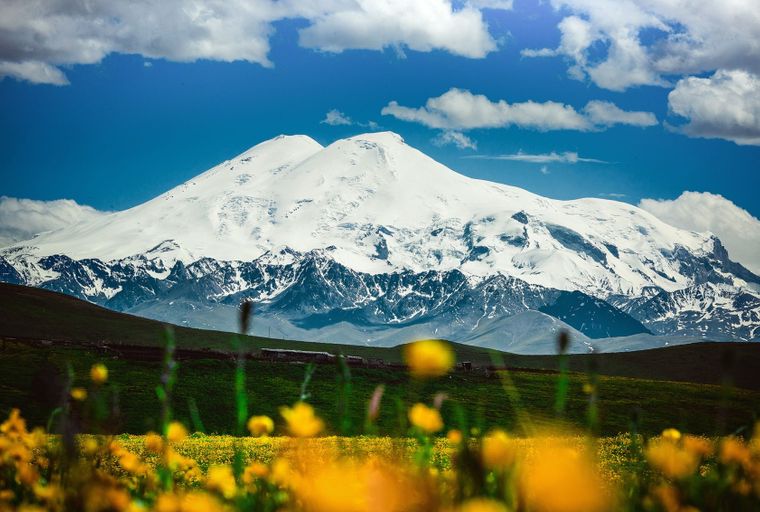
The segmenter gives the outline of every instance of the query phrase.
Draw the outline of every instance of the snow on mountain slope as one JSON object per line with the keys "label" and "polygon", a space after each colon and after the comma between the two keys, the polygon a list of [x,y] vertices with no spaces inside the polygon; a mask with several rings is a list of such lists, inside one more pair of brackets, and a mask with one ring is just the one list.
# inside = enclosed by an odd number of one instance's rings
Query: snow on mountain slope
{"label": "snow on mountain slope", "polygon": [[545,198],[514,187],[464,177],[405,144],[399,135],[383,131],[339,140],[325,148],[306,136],[279,137],[260,144],[148,202],[125,211],[40,236],[3,253],[7,259],[63,254],[75,259],[92,258],[108,261],[147,256],[162,263],[165,273],[177,259],[186,264],[206,256],[221,261],[248,261],[285,247],[301,252],[329,248],[334,259],[350,268],[368,273],[457,269],[478,279],[499,272],[537,285],[564,290],[579,290],[602,298],[614,293],[634,297],[650,286],[672,292],[695,283],[694,276],[682,271],[683,262],[672,256],[683,249],[693,258],[710,257],[717,241],[709,235],[675,229],[632,205],[599,199],[561,201]]}
{"label": "snow on mountain slope", "polygon": [[224,162],[186,182],[147,202],[127,210],[111,214],[92,222],[86,222],[39,236],[29,242],[15,245],[26,246],[32,244],[31,253],[40,256],[64,254],[75,259],[95,258],[107,261],[150,254],[168,264],[178,260],[188,263],[205,256],[225,260],[254,258],[269,249],[257,242],[255,226],[269,221],[270,214],[276,207],[263,184],[274,179],[300,162],[324,148],[306,135],[292,136],[280,136],[257,145],[231,160]]}
{"label": "snow on mountain slope", "polygon": [[325,148],[307,136],[283,136],[264,142],[139,206],[41,235],[0,250],[0,280],[61,291],[115,309],[182,324],[216,328],[233,328],[234,309],[242,299],[257,302],[257,324],[276,335],[362,344],[392,344],[420,336],[440,336],[487,346],[508,346],[525,353],[550,350],[557,329],[570,329],[581,351],[590,350],[590,338],[635,335],[601,344],[605,350],[666,344],[662,336],[752,340],[760,336],[760,278],[731,260],[719,240],[710,234],[680,230],[627,203],[597,199],[552,200],[515,187],[464,177],[409,146],[397,135],[385,131],[338,140]]}

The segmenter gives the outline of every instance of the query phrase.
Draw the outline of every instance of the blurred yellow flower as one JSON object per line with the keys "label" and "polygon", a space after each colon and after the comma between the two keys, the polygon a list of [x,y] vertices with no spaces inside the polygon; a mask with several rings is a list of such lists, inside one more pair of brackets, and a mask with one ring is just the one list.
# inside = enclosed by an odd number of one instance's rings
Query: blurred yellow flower
{"label": "blurred yellow flower", "polygon": [[265,465],[259,462],[253,462],[245,468],[243,475],[243,482],[249,485],[253,483],[256,479],[261,478],[265,478],[269,473],[269,468]]}
{"label": "blurred yellow flower", "polygon": [[722,463],[727,464],[737,464],[742,466],[748,470],[751,466],[751,454],[749,449],[745,443],[740,439],[732,436],[730,436],[723,439],[720,445],[719,457]]}
{"label": "blurred yellow flower", "polygon": [[81,387],[75,387],[70,390],[70,395],[73,400],[79,401],[83,401],[87,399],[87,390]]}
{"label": "blurred yellow flower", "polygon": [[484,466],[490,469],[502,469],[513,464],[515,460],[516,448],[514,441],[502,430],[494,430],[484,437],[482,443],[482,456]]}
{"label": "blurred yellow flower", "polygon": [[98,452],[99,446],[98,441],[92,437],[88,437],[81,442],[81,449],[84,454],[89,455],[93,455]]}
{"label": "blurred yellow flower", "polygon": [[650,441],[645,451],[645,455],[651,466],[660,471],[664,475],[669,478],[678,479],[692,475],[698,469],[700,458],[696,453],[687,450],[675,443],[667,440],[669,438],[661,438]]}
{"label": "blurred yellow flower", "polygon": [[252,416],[247,423],[247,427],[253,437],[257,437],[262,436],[266,436],[274,430],[274,425],[273,421],[270,417],[263,415],[258,416]]}
{"label": "blurred yellow flower", "polygon": [[296,437],[312,437],[318,435],[324,428],[324,422],[316,415],[312,406],[303,402],[298,402],[292,407],[280,407],[280,413],[286,421],[290,434]]}
{"label": "blurred yellow flower", "polygon": [[181,509],[181,501],[180,497],[174,494],[162,494],[158,496],[155,502],[154,507],[155,512],[179,512]]}
{"label": "blurred yellow flower", "polygon": [[447,440],[451,443],[457,445],[461,443],[463,439],[463,436],[461,431],[456,429],[452,429],[448,431],[447,436]]}
{"label": "blurred yellow flower", "polygon": [[671,441],[678,441],[682,436],[681,432],[674,428],[668,428],[663,431],[661,436],[665,439]]}
{"label": "blurred yellow flower", "polygon": [[540,442],[532,456],[522,464],[519,480],[520,492],[526,509],[535,512],[599,512],[613,509],[611,498],[596,470],[594,462],[582,451],[564,446],[560,443],[548,441]]}
{"label": "blurred yellow flower", "polygon": [[96,384],[102,384],[106,382],[108,378],[108,370],[106,366],[99,363],[92,366],[90,370],[90,377],[92,381]]}
{"label": "blurred yellow flower", "polygon": [[223,512],[225,509],[214,497],[202,492],[192,492],[183,496],[181,500],[180,512]]}
{"label": "blurred yellow flower", "polygon": [[706,438],[690,435],[686,435],[682,437],[682,442],[684,449],[701,457],[706,457],[712,455],[714,448],[712,442]]}
{"label": "blurred yellow flower", "polygon": [[125,511],[129,505],[130,501],[129,495],[126,490],[101,484],[88,486],[84,499],[84,504],[83,509],[88,512],[91,511]]}
{"label": "blurred yellow flower", "polygon": [[153,432],[149,432],[145,437],[145,441],[144,442],[146,451],[151,453],[158,454],[163,451],[163,441],[162,437],[157,434]]}
{"label": "blurred yellow flower", "polygon": [[236,484],[234,475],[230,466],[215,465],[209,468],[206,482],[206,486],[209,490],[216,491],[227,499],[231,499],[236,493]]}
{"label": "blurred yellow flower", "polygon": [[439,377],[449,372],[454,365],[455,359],[454,353],[449,344],[445,342],[437,340],[421,340],[405,345],[403,349],[403,355],[405,363],[409,366],[410,372],[414,377],[421,378]]}
{"label": "blurred yellow flower", "polygon": [[411,424],[427,434],[431,434],[439,431],[443,429],[443,421],[439,412],[437,409],[428,407],[422,403],[414,404],[409,411],[408,416]]}
{"label": "blurred yellow flower", "polygon": [[139,457],[135,454],[126,450],[122,450],[119,455],[119,463],[124,470],[135,475],[141,475],[146,473],[148,469],[142,462]]}
{"label": "blurred yellow flower", "polygon": [[303,468],[300,472],[290,472],[288,479],[288,486],[296,496],[299,504],[299,509],[308,512],[395,512],[419,510],[434,510],[430,504],[423,503],[423,498],[418,491],[422,483],[416,476],[406,471],[403,466],[391,466],[372,458],[363,462],[353,460],[324,458],[324,454],[309,454],[297,465]]}
{"label": "blurred yellow flower", "polygon": [[169,424],[167,428],[167,439],[171,442],[178,442],[184,440],[187,436],[187,431],[183,424],[175,421]]}
{"label": "blurred yellow flower", "polygon": [[508,512],[506,505],[498,501],[486,498],[474,498],[463,503],[458,507],[457,512]]}

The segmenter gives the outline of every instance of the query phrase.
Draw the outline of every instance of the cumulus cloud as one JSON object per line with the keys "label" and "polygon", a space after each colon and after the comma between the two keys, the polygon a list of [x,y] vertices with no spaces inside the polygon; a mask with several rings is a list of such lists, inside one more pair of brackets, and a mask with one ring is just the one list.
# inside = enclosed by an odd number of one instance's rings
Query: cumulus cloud
{"label": "cumulus cloud", "polygon": [[674,200],[642,199],[638,206],[664,221],[676,227],[702,232],[712,232],[720,239],[728,251],[731,259],[740,263],[756,274],[760,274],[760,220],[721,195],[704,192],[703,193],[686,191]]}
{"label": "cumulus cloud", "polygon": [[67,199],[47,201],[14,198],[0,195],[0,248],[18,241],[27,240],[40,233],[57,229],[80,222],[96,218],[106,214],[91,207],[79,204],[72,200]]}
{"label": "cumulus cloud", "polygon": [[460,149],[468,149],[477,150],[477,142],[461,132],[448,130],[440,133],[432,140],[433,144],[440,146],[449,145],[453,145]]}
{"label": "cumulus cloud", "polygon": [[670,112],[687,119],[687,123],[675,129],[692,137],[725,139],[743,145],[760,145],[760,77],[744,71],[731,71],[721,70],[707,78],[689,77],[679,81],[674,90],[669,93],[668,100]]}
{"label": "cumulus cloud", "polygon": [[332,109],[326,113],[325,117],[320,123],[336,126],[337,125],[350,125],[354,123],[350,118],[340,111],[336,109]]}
{"label": "cumulus cloud", "polygon": [[36,83],[63,85],[69,83],[61,68],[69,65],[98,63],[110,53],[138,54],[148,58],[162,58],[183,63],[203,59],[229,62],[242,60],[266,66],[273,65],[268,56],[275,22],[286,19],[305,20],[305,26],[298,30],[300,46],[327,52],[340,52],[351,49],[381,50],[387,48],[423,51],[442,50],[465,57],[481,58],[497,48],[497,42],[490,34],[480,9],[511,8],[510,1],[486,0],[453,4],[451,0],[390,0],[382,2],[371,0],[327,0],[319,2],[305,2],[297,0],[240,0],[195,2],[189,3],[178,0],[137,0],[126,2],[69,2],[42,0],[2,0],[3,15],[0,19],[0,77],[9,76]]}
{"label": "cumulus cloud", "polygon": [[481,58],[497,48],[496,42],[488,31],[479,8],[484,7],[492,8],[497,5],[504,9],[504,2],[466,3],[458,10],[447,0],[388,0],[381,2],[374,0],[359,0],[354,2],[340,2],[311,19],[311,25],[300,31],[299,41],[302,46],[336,53],[349,49],[361,49],[376,50],[405,47],[422,52],[440,48],[456,55],[473,58]]}
{"label": "cumulus cloud", "polygon": [[497,155],[474,155],[468,158],[517,161],[521,162],[541,164],[552,163],[558,163],[575,164],[579,162],[588,163],[608,163],[598,159],[580,157],[577,152],[566,152],[558,153],[554,151],[547,153],[532,154],[519,151],[517,153]]}
{"label": "cumulus cloud", "polygon": [[624,111],[611,102],[594,100],[589,102],[584,108],[584,111],[591,122],[596,125],[603,126],[610,126],[620,124],[642,127],[653,126],[659,124],[654,114],[650,112],[632,111]]}
{"label": "cumulus cloud", "polygon": [[595,130],[615,124],[632,124],[636,126],[649,126],[648,121],[655,118],[653,114],[645,112],[628,112],[621,110],[611,103],[598,107],[603,102],[592,102],[587,105],[588,111],[584,113],[576,111],[572,106],[552,101],[540,102],[529,101],[510,104],[504,100],[492,101],[483,95],[476,95],[467,90],[453,88],[440,96],[428,99],[424,106],[416,108],[399,105],[396,101],[392,101],[380,111],[382,115],[390,115],[401,120],[419,123],[432,128],[451,130],[466,130],[478,128],[490,128],[514,126],[542,131],[557,130],[571,130],[588,131]]}
{"label": "cumulus cloud", "polygon": [[688,1],[658,0],[620,0],[612,8],[608,2],[589,0],[550,0],[555,9],[566,15],[558,24],[561,36],[558,48],[528,49],[522,52],[525,57],[563,56],[570,62],[569,75],[578,79],[589,79],[601,87],[613,90],[623,90],[632,86],[647,85],[668,86],[667,75],[686,75],[721,69],[743,69],[760,74],[760,18],[757,0],[710,0]]}

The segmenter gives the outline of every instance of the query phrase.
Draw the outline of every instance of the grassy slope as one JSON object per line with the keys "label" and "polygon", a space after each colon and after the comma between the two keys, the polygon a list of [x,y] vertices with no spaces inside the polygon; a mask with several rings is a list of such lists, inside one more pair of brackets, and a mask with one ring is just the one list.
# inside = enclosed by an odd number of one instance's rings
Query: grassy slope
{"label": "grassy slope", "polygon": [[[108,356],[85,346],[103,342],[158,346],[163,324],[113,312],[63,295],[22,287],[0,284],[0,336],[86,343],[83,347],[67,347],[58,342],[45,349],[7,339],[0,348],[0,414],[6,414],[11,407],[20,407],[33,424],[42,424],[59,400],[68,364],[74,371],[79,385],[85,385],[88,366]],[[715,433],[721,423],[731,430],[750,423],[760,404],[760,392],[706,385],[602,376],[600,386],[601,431],[606,435],[628,430],[633,413],[641,416],[640,430],[651,434],[671,426],[698,433]],[[404,371],[385,369],[353,368],[349,413],[355,433],[361,425],[368,397],[379,383],[387,386],[379,424],[383,433],[396,434],[403,432],[397,402],[429,401],[436,391],[444,391],[449,397],[443,412],[454,424],[458,405],[464,410],[467,426],[516,428],[516,410],[498,378],[479,372],[457,373],[437,381],[423,384],[409,381]],[[683,378],[720,379],[720,360],[724,346],[708,344],[635,353],[570,357],[570,366],[583,372],[592,359],[602,370],[654,377],[673,375]],[[195,399],[208,432],[228,433],[233,422],[233,361],[198,358],[181,362],[175,400],[177,416],[189,423],[188,400]],[[141,432],[156,428],[159,406],[153,392],[161,374],[158,359],[136,360],[111,358],[106,361],[112,372],[112,382],[119,390],[119,409],[123,420],[118,430]],[[252,413],[262,413],[277,417],[277,407],[298,400],[304,365],[248,361],[248,391]],[[557,374],[517,371],[510,374],[520,398],[519,406],[538,424],[551,417]],[[318,366],[310,387],[311,401],[331,424],[337,424],[336,389],[338,370],[332,365]],[[276,346],[325,350],[398,360],[399,350],[317,344],[248,337],[244,340],[247,347]],[[178,347],[230,347],[229,333],[177,328]],[[581,388],[587,377],[581,373],[572,376],[568,409],[569,420],[580,428],[584,423],[587,399]],[[555,368],[557,358],[546,356],[502,355],[510,366]],[[756,345],[741,345],[736,368],[757,369]],[[490,354],[480,349],[456,344],[459,360],[490,361]],[[743,374],[742,378],[751,382],[758,380]]]}
{"label": "grassy slope", "polygon": [[[628,429],[635,410],[640,418],[640,431],[652,435],[671,425],[692,432],[713,434],[722,420],[732,430],[751,423],[760,403],[760,392],[706,385],[643,380],[618,377],[601,377],[600,385],[601,434],[614,434]],[[450,424],[457,425],[455,410],[457,404],[464,409],[467,425],[487,428],[498,425],[513,429],[517,428],[515,409],[508,399],[498,378],[478,373],[457,373],[433,382],[422,383],[410,381],[404,372],[380,369],[353,368],[349,411],[354,433],[360,431],[368,398],[377,384],[384,384],[386,388],[380,420],[381,433],[402,434],[396,402],[430,401],[435,392],[442,391],[449,396],[443,410]],[[20,343],[7,342],[0,354],[0,414],[5,415],[11,407],[20,407],[33,424],[43,424],[59,397],[67,364],[74,370],[76,385],[87,385],[87,370],[92,363],[103,358],[97,352],[80,349],[53,347],[43,350]],[[228,433],[234,421],[233,362],[226,360],[198,359],[180,362],[174,403],[177,417],[189,423],[188,399],[195,399],[208,432]],[[119,389],[119,407],[123,421],[117,430],[137,433],[156,428],[159,407],[153,390],[159,381],[161,367],[159,362],[114,359],[105,361],[111,370],[111,384]],[[298,400],[304,365],[248,361],[247,384],[251,412],[278,417],[277,407]],[[509,372],[520,398],[520,407],[538,424],[551,417],[557,375],[531,372]],[[337,425],[337,368],[332,365],[317,366],[310,388],[310,400],[331,425]],[[581,389],[587,377],[578,374],[571,376],[568,419],[579,428],[584,425],[587,397]]]}
{"label": "grassy slope", "polygon": [[[161,344],[164,323],[114,312],[68,296],[44,290],[0,283],[0,336],[60,341],[157,346]],[[644,351],[612,354],[574,355],[568,359],[572,371],[585,372],[593,364],[601,374],[643,378],[719,384],[728,376],[736,386],[760,390],[760,343],[705,343]],[[276,347],[326,351],[371,357],[398,362],[401,356],[399,348],[379,348],[292,341],[248,336],[243,339],[243,345],[250,350],[266,347]],[[176,327],[178,348],[206,348],[229,349],[231,336],[224,332]],[[505,353],[500,355],[507,366],[525,368],[557,368],[556,356],[524,356]],[[492,355],[486,350],[454,343],[458,360],[485,364],[491,362]],[[726,365],[725,360],[733,361],[732,365]]]}

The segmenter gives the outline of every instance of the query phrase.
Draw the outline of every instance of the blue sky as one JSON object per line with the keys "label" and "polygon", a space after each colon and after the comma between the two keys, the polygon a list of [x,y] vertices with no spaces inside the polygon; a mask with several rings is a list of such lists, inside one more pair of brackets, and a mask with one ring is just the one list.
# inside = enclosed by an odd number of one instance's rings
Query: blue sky
{"label": "blue sky", "polygon": [[[66,198],[104,210],[124,209],[146,200],[261,141],[283,133],[306,133],[323,144],[368,130],[367,123],[400,133],[406,141],[452,168],[470,176],[512,184],[552,198],[609,197],[637,204],[644,198],[675,199],[685,191],[716,193],[758,218],[760,212],[760,120],[745,122],[722,118],[698,102],[712,94],[723,102],[721,83],[739,80],[750,92],[738,97],[741,112],[760,112],[752,99],[759,58],[742,48],[731,48],[737,59],[691,64],[683,71],[660,61],[627,67],[610,56],[616,41],[608,37],[582,48],[583,56],[568,50],[573,34],[562,21],[577,18],[597,33],[612,23],[600,14],[564,1],[549,3],[516,0],[511,9],[475,9],[475,3],[452,7],[477,11],[495,46],[489,50],[463,43],[420,42],[425,36],[402,37],[380,49],[351,48],[375,43],[333,41],[304,42],[303,32],[326,18],[290,17],[268,23],[266,60],[243,53],[238,59],[177,57],[177,50],[141,50],[136,42],[115,44],[99,58],[69,54],[41,61],[48,79],[14,66],[21,57],[0,69],[6,76],[0,82],[0,195],[43,200]],[[652,113],[657,124],[591,124],[582,129],[554,129],[513,120],[512,114],[498,114],[500,99],[509,104],[559,102],[583,117],[588,101],[610,102],[625,112]],[[448,110],[421,112],[429,98],[438,98],[453,89],[487,97],[497,121],[470,119]],[[646,50],[667,39],[667,33],[641,22],[637,42]],[[440,120],[427,122],[380,113],[392,102]],[[476,150],[439,142],[443,133],[458,134],[477,145]],[[352,120],[352,124],[332,125],[322,122],[333,108]],[[685,14],[678,25],[716,37]],[[547,49],[548,57],[528,56],[529,49]],[[618,66],[604,76],[599,62]],[[520,161],[519,155],[538,155],[533,162]],[[512,155],[508,159],[491,159],[498,155]],[[673,13],[650,13],[665,18]],[[77,38],[77,28],[66,37]]]}

